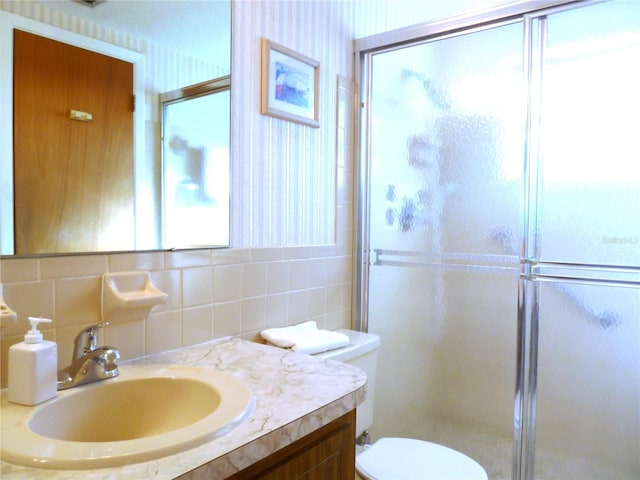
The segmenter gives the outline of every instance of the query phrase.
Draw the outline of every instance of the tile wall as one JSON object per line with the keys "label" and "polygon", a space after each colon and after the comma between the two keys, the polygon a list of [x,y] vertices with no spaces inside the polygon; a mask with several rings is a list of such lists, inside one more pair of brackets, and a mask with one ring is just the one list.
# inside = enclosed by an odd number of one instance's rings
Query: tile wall
{"label": "tile wall", "polygon": [[2,350],[2,380],[6,379],[7,352],[10,345],[19,341],[28,327],[27,316],[33,315],[54,318],[54,325],[42,325],[45,338],[58,342],[59,365],[66,366],[70,361],[74,336],[85,326],[100,322],[101,278],[105,271],[149,270],[155,285],[170,295],[166,304],[155,306],[148,318],[111,325],[104,330],[104,342],[119,349],[124,360],[194,344],[229,335],[256,340],[261,329],[315,319],[322,328],[334,329],[350,325],[351,256],[340,254],[336,246],[321,247],[209,250],[15,259],[3,259],[0,266],[5,300],[19,316],[18,324],[3,327],[1,346]]}

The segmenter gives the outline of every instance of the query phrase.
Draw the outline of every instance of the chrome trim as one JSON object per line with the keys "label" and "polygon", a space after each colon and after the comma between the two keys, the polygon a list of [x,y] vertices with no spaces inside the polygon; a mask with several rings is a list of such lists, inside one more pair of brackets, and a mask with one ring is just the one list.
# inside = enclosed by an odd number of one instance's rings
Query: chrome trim
{"label": "chrome trim", "polygon": [[619,273],[640,273],[640,265],[636,266],[613,264],[593,264],[581,263],[563,262],[543,260],[528,260],[533,266],[543,268],[545,267],[550,268],[571,268],[581,270],[598,272]]}
{"label": "chrome trim", "polygon": [[539,283],[543,283],[547,282],[581,284],[599,286],[633,288],[640,289],[640,280],[625,280],[603,279],[598,279],[570,276],[561,276],[539,275],[534,274],[531,279]]}
{"label": "chrome trim", "polygon": [[[521,279],[518,283],[517,332],[517,347],[516,370],[514,405],[512,461],[512,480],[521,479],[523,468],[525,426],[526,384],[527,364],[526,357],[528,333],[528,325],[526,284],[524,280],[528,277],[529,265],[521,260],[520,269]],[[532,75],[532,49],[533,35],[531,21],[525,18],[523,24],[523,113],[524,117],[523,128],[523,169],[520,204],[521,214],[520,225],[521,231],[520,258],[528,258],[529,248],[529,236],[531,209],[531,171],[532,167],[530,146],[532,133],[531,118],[531,113],[533,97],[531,93]]]}
{"label": "chrome trim", "polygon": [[[542,77],[543,48],[546,38],[543,32],[545,28],[544,20],[536,21],[537,17],[524,15],[525,39],[525,91],[526,99],[525,162],[523,180],[523,218],[521,275],[524,280],[531,279],[531,262],[526,259],[538,257],[540,252],[540,221],[538,213],[541,209],[541,198],[540,191],[542,180],[541,158],[538,151],[540,124],[540,88]],[[519,448],[519,456],[516,461],[518,469],[514,471],[514,479],[531,479],[534,471],[534,453],[531,449],[535,446],[535,394],[537,386],[537,334],[538,328],[537,313],[539,287],[532,289],[531,284],[527,282],[522,283],[525,311],[522,313],[526,316],[517,320],[523,323],[522,349],[524,369],[518,373],[522,376],[516,381],[521,391],[519,407],[523,415],[519,431],[514,431],[514,443],[516,435]]]}
{"label": "chrome trim", "polygon": [[380,249],[373,249],[371,253],[371,260],[370,265],[383,266],[415,267],[422,268],[434,267],[452,270],[508,271],[519,272],[518,257],[502,255],[487,255],[456,253],[434,253]]}
{"label": "chrome trim", "polygon": [[524,279],[539,282],[576,283],[603,286],[625,287],[632,288],[640,288],[640,267],[616,265],[571,263],[548,261],[523,260],[522,264],[527,266],[526,271],[522,271],[520,276]]}
{"label": "chrome trim", "polygon": [[545,57],[545,48],[547,40],[547,16],[541,16],[537,17],[526,16],[524,21],[530,21],[533,27],[533,23],[537,19],[537,43],[536,48],[537,56],[534,60],[532,73],[536,74],[532,88],[533,93],[538,100],[531,112],[535,122],[533,142],[529,147],[535,146],[533,161],[535,166],[535,191],[534,202],[535,200],[534,215],[535,227],[533,233],[533,258],[540,258],[541,254],[541,241],[542,219],[540,213],[542,210],[542,197],[541,193],[543,186],[544,156],[540,154],[540,145],[542,117],[541,118],[542,104],[542,92],[543,76]]}
{"label": "chrome trim", "polygon": [[373,35],[354,40],[354,47],[357,54],[364,52],[370,52],[381,49],[388,49],[415,42],[444,33],[466,32],[473,28],[502,21],[508,21],[532,12],[559,6],[564,6],[581,3],[581,0],[524,0],[500,6],[495,6],[473,11],[465,14],[410,26],[388,32]]}
{"label": "chrome trim", "polygon": [[77,386],[116,377],[119,373],[117,361],[120,357],[119,350],[109,346],[99,346],[98,337],[103,328],[109,325],[109,321],[83,328],[77,335],[74,341],[74,348],[71,364],[65,368],[58,371],[57,378],[57,390],[63,390]]}
{"label": "chrome trim", "polygon": [[473,271],[496,272],[517,272],[517,269],[513,267],[491,266],[449,263],[429,262],[390,261],[380,260],[374,265],[383,266],[412,267],[415,268],[437,268],[443,270]]}
{"label": "chrome trim", "polygon": [[530,286],[532,291],[529,296],[532,300],[529,303],[529,308],[527,312],[527,316],[529,320],[528,331],[528,360],[527,364],[528,378],[526,392],[526,425],[524,439],[524,449],[523,453],[524,461],[524,470],[519,478],[527,480],[533,480],[535,472],[535,446],[536,424],[537,388],[538,349],[539,329],[539,313],[540,283],[532,283]]}
{"label": "chrome trim", "polygon": [[358,124],[356,130],[357,138],[355,143],[358,149],[354,161],[354,211],[356,215],[356,224],[354,230],[355,265],[354,272],[354,289],[355,295],[352,309],[353,315],[353,322],[356,330],[367,332],[369,327],[368,322],[369,259],[370,251],[370,232],[369,227],[370,205],[369,197],[370,183],[369,164],[368,160],[370,140],[369,132],[370,116],[370,110],[364,106],[369,105],[371,96],[370,82],[372,65],[371,56],[360,53],[356,71],[356,81]]}
{"label": "chrome trim", "polygon": [[231,79],[230,75],[226,75],[199,83],[160,94],[160,103],[172,102],[176,100],[182,101],[188,98],[193,98],[221,91],[230,90],[231,84]]}
{"label": "chrome trim", "polygon": [[516,362],[516,380],[514,396],[513,436],[512,457],[512,480],[520,478],[522,468],[523,446],[523,435],[525,395],[526,360],[526,341],[528,337],[527,330],[526,298],[525,289],[525,280],[521,278],[518,283],[517,329]]}
{"label": "chrome trim", "polygon": [[523,18],[517,16],[504,19],[499,19],[493,22],[479,24],[475,26],[453,31],[435,32],[428,35],[416,38],[411,41],[406,41],[401,43],[386,46],[367,51],[368,54],[376,55],[394,51],[400,48],[404,48],[421,45],[430,42],[444,40],[455,37],[479,32],[490,29],[521,22]]}

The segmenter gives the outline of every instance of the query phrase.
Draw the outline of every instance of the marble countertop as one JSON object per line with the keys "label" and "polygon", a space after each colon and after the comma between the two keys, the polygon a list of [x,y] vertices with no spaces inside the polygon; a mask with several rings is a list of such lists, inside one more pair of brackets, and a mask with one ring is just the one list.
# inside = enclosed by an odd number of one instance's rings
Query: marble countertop
{"label": "marble countertop", "polygon": [[364,399],[366,378],[364,372],[350,365],[318,358],[235,338],[224,338],[207,343],[126,362],[127,365],[146,365],[179,364],[213,368],[236,376],[247,383],[255,397],[256,407],[248,419],[221,437],[192,449],[151,461],[118,467],[92,470],[54,470],[29,468],[4,462],[0,463],[0,476],[5,480],[30,479],[51,479],[56,480],[78,478],[80,472],[84,480],[151,479],[182,479],[194,480],[216,478],[222,479],[235,473],[354,409]]}

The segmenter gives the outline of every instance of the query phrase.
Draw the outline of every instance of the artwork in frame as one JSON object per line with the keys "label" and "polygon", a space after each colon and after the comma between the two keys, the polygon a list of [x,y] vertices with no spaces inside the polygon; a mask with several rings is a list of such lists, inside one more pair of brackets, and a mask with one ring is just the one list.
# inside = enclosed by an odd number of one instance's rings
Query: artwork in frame
{"label": "artwork in frame", "polygon": [[319,62],[273,42],[263,37],[262,42],[262,82],[261,113],[314,127],[319,127],[318,116],[318,96]]}

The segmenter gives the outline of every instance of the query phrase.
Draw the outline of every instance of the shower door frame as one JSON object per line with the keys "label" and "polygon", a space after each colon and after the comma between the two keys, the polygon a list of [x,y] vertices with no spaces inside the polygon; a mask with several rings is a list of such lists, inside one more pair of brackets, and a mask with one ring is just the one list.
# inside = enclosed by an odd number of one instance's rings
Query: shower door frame
{"label": "shower door frame", "polygon": [[536,268],[540,247],[535,228],[530,229],[537,198],[536,194],[531,195],[531,189],[538,185],[539,180],[532,166],[534,127],[532,123],[536,110],[531,93],[533,65],[533,41],[544,41],[534,30],[533,26],[537,19],[543,23],[546,15],[574,8],[596,4],[608,0],[527,0],[490,8],[474,13],[409,27],[355,40],[356,96],[356,104],[360,106],[355,142],[356,150],[354,211],[356,215],[353,296],[353,316],[357,330],[368,331],[369,272],[373,255],[369,235],[370,192],[369,163],[369,136],[371,93],[372,57],[376,54],[461,34],[466,34],[514,23],[523,23],[523,96],[522,101],[524,120],[523,166],[524,170],[521,198],[521,222],[520,271],[518,285],[516,374],[513,425],[512,479],[533,479],[535,435],[537,374],[537,317],[541,276]]}

